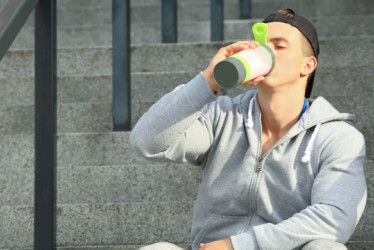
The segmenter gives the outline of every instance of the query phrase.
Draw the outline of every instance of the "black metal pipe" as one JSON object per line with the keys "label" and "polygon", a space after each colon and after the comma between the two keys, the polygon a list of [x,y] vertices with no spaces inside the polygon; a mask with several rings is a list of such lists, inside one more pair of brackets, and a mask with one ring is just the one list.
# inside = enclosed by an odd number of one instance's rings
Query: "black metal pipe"
{"label": "black metal pipe", "polygon": [[130,34],[130,0],[112,0],[112,22],[113,29],[112,34],[113,52],[113,131],[126,131],[131,130],[131,88],[130,47],[130,41],[131,43]]}
{"label": "black metal pipe", "polygon": [[30,0],[26,1],[20,0],[13,0],[11,1],[7,1],[5,6],[3,8],[0,13],[0,60],[1,60],[10,47],[14,40],[26,21],[29,16],[39,0]]}
{"label": "black metal pipe", "polygon": [[165,43],[176,43],[178,39],[178,33],[177,26],[178,28],[177,11],[177,0],[162,0],[162,42]]}
{"label": "black metal pipe", "polygon": [[240,0],[240,18],[243,19],[248,19],[252,18],[252,1],[250,0]]}
{"label": "black metal pipe", "polygon": [[212,0],[210,1],[211,19],[211,41],[223,41],[224,37],[224,5],[223,0]]}
{"label": "black metal pipe", "polygon": [[40,0],[35,9],[35,143],[35,197],[34,204],[35,208],[34,223],[34,249],[54,249],[56,245],[56,142],[56,50],[56,0]]}

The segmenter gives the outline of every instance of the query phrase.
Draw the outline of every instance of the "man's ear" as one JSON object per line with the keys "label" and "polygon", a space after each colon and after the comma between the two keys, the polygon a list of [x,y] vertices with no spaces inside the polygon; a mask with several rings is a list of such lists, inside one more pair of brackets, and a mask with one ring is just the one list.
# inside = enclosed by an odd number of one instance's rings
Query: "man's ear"
{"label": "man's ear", "polygon": [[316,68],[317,66],[317,59],[313,56],[309,56],[311,57],[305,57],[305,60],[302,68],[300,73],[302,77],[312,73]]}

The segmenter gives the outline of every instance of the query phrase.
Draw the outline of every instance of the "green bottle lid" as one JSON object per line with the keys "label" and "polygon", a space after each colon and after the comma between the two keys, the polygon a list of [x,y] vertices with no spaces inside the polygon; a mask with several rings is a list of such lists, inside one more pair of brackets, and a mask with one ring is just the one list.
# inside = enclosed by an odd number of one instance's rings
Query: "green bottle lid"
{"label": "green bottle lid", "polygon": [[256,42],[267,45],[267,37],[268,27],[266,23],[257,23],[252,26],[252,31]]}

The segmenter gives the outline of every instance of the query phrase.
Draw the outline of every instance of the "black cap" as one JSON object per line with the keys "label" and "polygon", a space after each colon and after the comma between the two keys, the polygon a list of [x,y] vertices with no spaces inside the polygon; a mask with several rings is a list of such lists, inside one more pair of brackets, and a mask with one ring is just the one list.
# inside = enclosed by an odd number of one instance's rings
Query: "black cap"
{"label": "black cap", "polygon": [[[282,22],[287,23],[296,28],[306,37],[310,44],[314,53],[314,55],[318,60],[319,50],[319,45],[318,36],[315,27],[308,20],[301,16],[296,14],[293,10],[287,9],[295,16],[293,17],[283,15],[273,14],[265,18],[263,22],[265,23],[274,22]],[[314,80],[315,70],[310,77],[307,86],[305,96],[310,97],[312,90]]]}

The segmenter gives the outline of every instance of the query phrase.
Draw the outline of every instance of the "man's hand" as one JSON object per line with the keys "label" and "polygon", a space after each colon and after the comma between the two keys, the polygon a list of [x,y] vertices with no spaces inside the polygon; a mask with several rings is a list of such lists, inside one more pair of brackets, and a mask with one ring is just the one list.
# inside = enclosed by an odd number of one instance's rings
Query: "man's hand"
{"label": "man's hand", "polygon": [[[204,77],[205,77],[209,84],[209,85],[213,92],[216,92],[219,88],[219,86],[215,83],[213,75],[213,71],[215,66],[221,61],[243,50],[250,49],[254,49],[260,45],[256,42],[252,41],[241,41],[234,43],[220,49],[215,56],[214,56],[209,65],[203,72]],[[249,82],[246,84],[250,85]]]}
{"label": "man's hand", "polygon": [[231,239],[223,239],[225,240],[220,240],[209,243],[201,243],[200,246],[200,250],[234,250],[233,246],[232,245]]}

